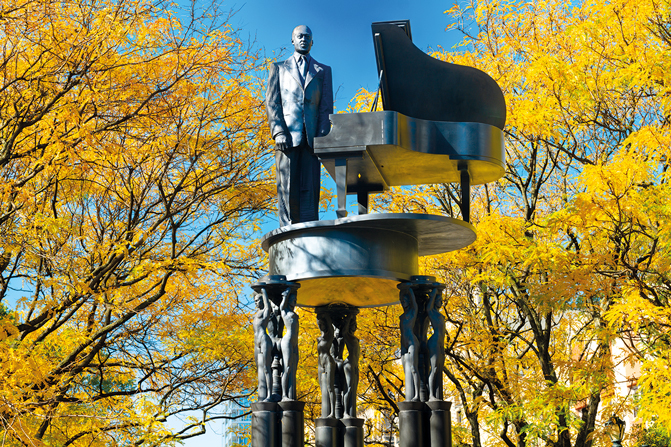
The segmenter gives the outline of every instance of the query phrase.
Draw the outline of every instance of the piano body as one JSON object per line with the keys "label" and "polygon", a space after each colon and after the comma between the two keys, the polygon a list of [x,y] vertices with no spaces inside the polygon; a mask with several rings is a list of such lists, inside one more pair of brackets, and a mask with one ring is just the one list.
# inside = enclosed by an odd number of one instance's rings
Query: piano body
{"label": "piano body", "polygon": [[331,115],[332,128],[327,136],[315,138],[315,153],[336,182],[338,201],[337,218],[347,217],[346,194],[357,194],[360,215],[368,212],[368,194],[384,191],[393,186],[460,182],[462,189],[462,219],[469,222],[470,186],[494,181],[503,176],[505,163],[503,130],[506,112],[504,96],[496,82],[485,73],[477,69],[448,63],[431,57],[420,50],[412,43],[409,21],[372,23],[372,27],[383,111]]}

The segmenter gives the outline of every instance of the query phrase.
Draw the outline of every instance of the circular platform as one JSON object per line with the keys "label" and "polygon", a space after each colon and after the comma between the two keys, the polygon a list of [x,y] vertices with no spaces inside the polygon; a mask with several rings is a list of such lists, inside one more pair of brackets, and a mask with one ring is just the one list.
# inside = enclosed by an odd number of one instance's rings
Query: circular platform
{"label": "circular platform", "polygon": [[418,274],[418,257],[443,253],[466,247],[476,240],[476,234],[472,225],[460,220],[442,216],[422,214],[401,213],[395,214],[366,214],[328,221],[314,221],[283,227],[266,234],[262,240],[262,246],[269,254],[269,275],[285,275],[288,281],[300,282],[301,286],[298,296],[298,306],[313,307],[341,302],[360,307],[372,307],[398,303],[398,281],[405,281]]}

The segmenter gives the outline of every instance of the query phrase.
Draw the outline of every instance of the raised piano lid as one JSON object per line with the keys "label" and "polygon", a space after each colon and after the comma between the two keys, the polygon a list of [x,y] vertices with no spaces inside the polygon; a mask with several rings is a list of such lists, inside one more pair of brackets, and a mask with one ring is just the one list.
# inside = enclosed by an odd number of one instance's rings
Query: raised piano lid
{"label": "raised piano lid", "polygon": [[415,47],[410,38],[409,21],[373,23],[372,27],[379,70],[383,71],[381,88],[384,111],[330,115],[332,127],[328,136],[314,138],[314,148],[328,172],[335,179],[335,159],[347,159],[347,193],[380,192],[394,186],[460,182],[461,178],[460,169],[468,169],[471,185],[489,183],[497,180],[504,175],[505,157],[503,127],[505,123],[505,102],[501,90],[493,79],[480,70],[448,63],[432,58]]}
{"label": "raised piano lid", "polygon": [[429,56],[415,46],[411,40],[410,23],[406,21],[376,22],[372,24],[372,29],[378,72],[378,77],[382,71],[380,88],[384,110],[398,112],[410,117],[426,120],[454,122],[474,122],[488,124],[503,130],[506,118],[506,108],[504,96],[498,84],[487,74],[475,68],[448,63]]}

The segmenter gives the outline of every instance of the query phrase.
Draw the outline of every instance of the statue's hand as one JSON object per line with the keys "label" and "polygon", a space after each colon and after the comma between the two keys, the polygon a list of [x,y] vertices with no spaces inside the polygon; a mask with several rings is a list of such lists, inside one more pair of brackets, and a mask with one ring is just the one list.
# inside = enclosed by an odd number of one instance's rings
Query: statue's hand
{"label": "statue's hand", "polygon": [[275,138],[275,148],[276,150],[285,151],[289,148],[289,145],[287,137],[285,134],[278,134]]}
{"label": "statue's hand", "polygon": [[275,315],[279,314],[279,308],[272,300],[268,301],[270,302],[271,312]]}

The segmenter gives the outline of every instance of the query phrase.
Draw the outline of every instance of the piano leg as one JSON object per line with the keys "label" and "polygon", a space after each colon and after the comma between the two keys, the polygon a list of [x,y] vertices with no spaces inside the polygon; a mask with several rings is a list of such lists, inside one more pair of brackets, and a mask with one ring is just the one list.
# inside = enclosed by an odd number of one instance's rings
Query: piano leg
{"label": "piano leg", "polygon": [[338,208],[336,212],[337,218],[342,218],[347,217],[346,203],[347,191],[347,158],[337,158],[334,160],[335,164],[336,183]]}
{"label": "piano leg", "polygon": [[461,175],[461,209],[462,219],[466,222],[470,222],[470,175],[468,170],[468,166],[465,164],[459,166],[459,170]]}
{"label": "piano leg", "polygon": [[358,191],[357,193],[358,209],[358,214],[360,215],[364,214],[368,214],[368,205],[369,195],[368,191]]}

